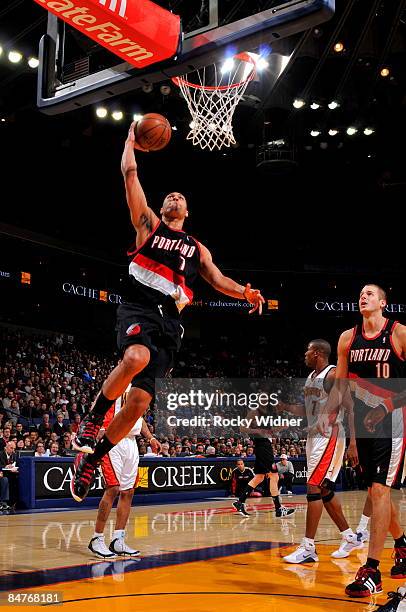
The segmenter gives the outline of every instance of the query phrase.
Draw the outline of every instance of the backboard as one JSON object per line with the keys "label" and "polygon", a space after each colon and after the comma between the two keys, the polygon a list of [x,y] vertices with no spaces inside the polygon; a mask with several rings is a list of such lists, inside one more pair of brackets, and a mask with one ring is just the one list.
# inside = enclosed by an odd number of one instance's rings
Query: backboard
{"label": "backboard", "polygon": [[181,16],[183,37],[179,54],[175,58],[140,69],[125,62],[53,15],[49,13],[47,33],[40,41],[37,102],[39,109],[48,114],[59,114],[101,101],[150,84],[166,81],[172,77],[184,74],[214,62],[225,54],[243,51],[257,51],[275,45],[277,41],[314,26],[330,18],[334,14],[335,0],[154,0],[155,3]]}

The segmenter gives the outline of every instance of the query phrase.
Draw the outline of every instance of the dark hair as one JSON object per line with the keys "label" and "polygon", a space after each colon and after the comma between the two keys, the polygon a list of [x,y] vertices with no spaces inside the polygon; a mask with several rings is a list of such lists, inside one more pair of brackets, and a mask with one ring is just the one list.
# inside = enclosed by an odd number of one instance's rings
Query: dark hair
{"label": "dark hair", "polygon": [[324,354],[327,358],[330,356],[331,352],[331,346],[329,342],[323,339],[315,339],[310,342],[309,345],[311,345]]}

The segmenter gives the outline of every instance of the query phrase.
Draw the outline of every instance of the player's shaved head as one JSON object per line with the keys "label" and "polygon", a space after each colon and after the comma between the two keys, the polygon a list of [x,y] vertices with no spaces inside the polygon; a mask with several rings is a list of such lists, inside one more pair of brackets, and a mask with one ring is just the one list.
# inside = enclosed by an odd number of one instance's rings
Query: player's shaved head
{"label": "player's shaved head", "polygon": [[309,344],[312,348],[317,350],[325,355],[326,358],[330,358],[329,357],[331,353],[331,346],[329,342],[323,339],[313,339]]}

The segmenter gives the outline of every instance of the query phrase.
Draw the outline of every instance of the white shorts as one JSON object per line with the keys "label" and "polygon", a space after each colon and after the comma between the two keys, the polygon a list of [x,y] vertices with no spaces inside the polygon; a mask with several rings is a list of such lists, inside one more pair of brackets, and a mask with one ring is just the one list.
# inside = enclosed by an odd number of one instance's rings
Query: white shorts
{"label": "white shorts", "polygon": [[342,466],[345,450],[345,432],[341,423],[332,425],[331,436],[327,437],[318,434],[308,438],[306,444],[307,468],[308,475],[307,480],[308,484],[314,485],[320,487],[325,479],[335,483]]}
{"label": "white shorts", "polygon": [[106,486],[119,486],[121,491],[129,490],[135,487],[138,469],[139,459],[139,455],[137,443],[135,437],[127,437],[122,439],[119,443],[110,450],[108,454],[103,457],[101,463],[101,469]]}

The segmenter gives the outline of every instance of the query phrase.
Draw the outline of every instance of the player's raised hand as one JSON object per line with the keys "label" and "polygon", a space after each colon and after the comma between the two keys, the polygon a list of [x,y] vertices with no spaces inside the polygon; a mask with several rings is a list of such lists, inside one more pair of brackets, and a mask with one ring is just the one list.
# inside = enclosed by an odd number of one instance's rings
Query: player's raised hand
{"label": "player's raised hand", "polygon": [[265,302],[265,300],[261,294],[259,290],[251,288],[251,284],[247,283],[243,294],[245,298],[249,303],[253,305],[253,307],[249,312],[249,314],[253,314],[257,309],[260,316],[262,313],[262,306]]}
{"label": "player's raised hand", "polygon": [[135,130],[137,123],[137,121],[133,121],[130,126],[128,133],[128,135],[126,141],[126,145],[128,144],[129,145],[133,148],[139,150],[143,152],[148,152],[148,151],[139,145],[135,138]]}

